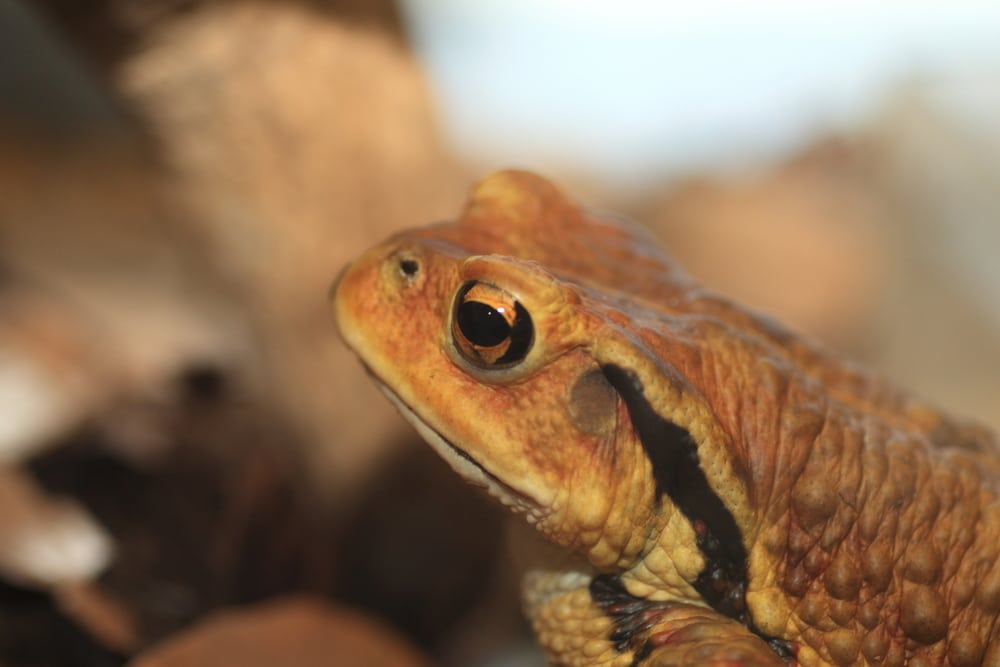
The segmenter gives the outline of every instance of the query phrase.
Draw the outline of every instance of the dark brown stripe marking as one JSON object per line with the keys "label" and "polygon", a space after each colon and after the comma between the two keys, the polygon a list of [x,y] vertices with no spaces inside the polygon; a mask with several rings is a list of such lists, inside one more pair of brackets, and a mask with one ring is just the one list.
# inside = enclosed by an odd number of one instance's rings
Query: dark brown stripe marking
{"label": "dark brown stripe marking", "polygon": [[[632,424],[650,461],[659,497],[666,494],[692,524],[696,533],[697,545],[707,564],[693,584],[700,596],[715,610],[742,623],[767,642],[780,657],[787,660],[794,655],[786,640],[768,637],[756,629],[746,607],[745,596],[747,581],[747,554],[740,531],[732,514],[711,487],[700,465],[696,442],[687,430],[661,417],[646,400],[641,382],[635,373],[611,364],[602,366],[605,377],[623,399],[629,412]],[[601,605],[594,591],[595,582],[602,577],[595,577],[591,584],[591,596]],[[639,601],[627,593],[617,577],[617,586],[625,596]],[[629,630],[633,625],[623,623],[622,628]],[[636,641],[630,636],[628,648]]]}
{"label": "dark brown stripe marking", "polygon": [[606,378],[622,397],[628,409],[633,426],[650,461],[658,494],[666,494],[692,524],[697,536],[697,546],[705,558],[706,566],[694,583],[695,589],[712,608],[734,619],[747,623],[745,603],[747,553],[735,519],[709,484],[700,466],[696,444],[688,431],[658,415],[644,396],[642,384],[635,374],[613,365],[606,365],[601,368]]}

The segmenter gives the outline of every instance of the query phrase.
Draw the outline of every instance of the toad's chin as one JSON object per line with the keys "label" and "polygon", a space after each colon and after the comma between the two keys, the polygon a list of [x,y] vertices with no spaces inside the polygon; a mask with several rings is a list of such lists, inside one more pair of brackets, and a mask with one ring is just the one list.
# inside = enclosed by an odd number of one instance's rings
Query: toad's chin
{"label": "toad's chin", "polygon": [[425,421],[388,386],[376,377],[375,382],[401,414],[417,431],[424,440],[460,475],[469,482],[484,489],[504,505],[519,513],[524,513],[531,524],[539,515],[539,505],[530,498],[499,479],[467,452],[442,435]]}

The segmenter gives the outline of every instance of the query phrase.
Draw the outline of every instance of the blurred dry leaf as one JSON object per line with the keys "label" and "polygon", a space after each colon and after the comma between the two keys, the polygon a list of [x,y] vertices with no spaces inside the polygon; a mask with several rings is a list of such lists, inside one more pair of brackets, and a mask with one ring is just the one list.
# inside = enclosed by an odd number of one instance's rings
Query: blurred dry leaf
{"label": "blurred dry leaf", "polygon": [[344,667],[426,667],[430,663],[405,641],[376,622],[357,613],[330,605],[313,598],[289,598],[242,609],[221,611],[209,617],[197,626],[150,650],[129,663],[133,667],[209,667],[217,665],[238,665],[245,667],[324,666],[334,664]]}

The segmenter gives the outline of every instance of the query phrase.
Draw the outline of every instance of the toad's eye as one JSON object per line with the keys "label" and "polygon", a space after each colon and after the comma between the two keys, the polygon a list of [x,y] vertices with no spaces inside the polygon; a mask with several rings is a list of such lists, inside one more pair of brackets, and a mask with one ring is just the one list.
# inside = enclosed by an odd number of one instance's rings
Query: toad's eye
{"label": "toad's eye", "polygon": [[467,361],[483,369],[499,369],[509,367],[522,361],[527,355],[533,340],[533,327],[530,315],[512,295],[492,285],[471,281],[462,286],[456,295],[452,320],[453,339],[458,350]]}

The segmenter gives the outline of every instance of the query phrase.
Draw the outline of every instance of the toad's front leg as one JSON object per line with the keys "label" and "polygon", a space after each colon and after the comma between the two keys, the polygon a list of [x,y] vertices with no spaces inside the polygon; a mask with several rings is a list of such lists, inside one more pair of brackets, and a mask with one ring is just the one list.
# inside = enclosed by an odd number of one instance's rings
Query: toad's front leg
{"label": "toad's front leg", "polygon": [[678,602],[656,602],[628,594],[618,575],[589,575],[577,572],[549,572],[533,571],[524,578],[524,595],[528,616],[550,662],[555,665],[576,667],[590,665],[659,667],[699,665],[737,667],[786,667],[787,663],[768,643],[741,624],[704,607]]}

